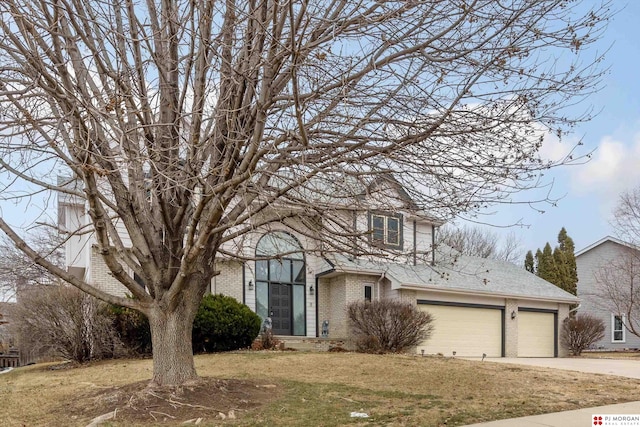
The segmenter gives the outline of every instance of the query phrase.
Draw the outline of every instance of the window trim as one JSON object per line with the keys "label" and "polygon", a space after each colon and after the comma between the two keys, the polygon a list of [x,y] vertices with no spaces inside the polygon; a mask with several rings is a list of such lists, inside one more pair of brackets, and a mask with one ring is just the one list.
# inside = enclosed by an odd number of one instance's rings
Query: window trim
{"label": "window trim", "polygon": [[[611,313],[611,343],[626,343],[626,337],[625,318],[625,314],[619,315],[614,314],[616,313]],[[622,324],[621,329],[615,329],[615,322],[617,317],[621,318],[621,322]],[[616,332],[622,332],[622,340],[616,340],[615,337]]]}
{"label": "window trim", "polygon": [[[403,246],[403,232],[404,226],[403,219],[403,215],[399,213],[394,213],[382,211],[369,211],[368,218],[368,226],[370,234],[370,241],[372,245],[377,245],[392,249],[402,250]],[[374,237],[375,231],[373,226],[374,218],[381,218],[383,222],[382,235],[383,233],[383,239],[381,240]],[[391,242],[389,238],[390,237],[389,220],[393,220],[397,221],[397,242]]]}

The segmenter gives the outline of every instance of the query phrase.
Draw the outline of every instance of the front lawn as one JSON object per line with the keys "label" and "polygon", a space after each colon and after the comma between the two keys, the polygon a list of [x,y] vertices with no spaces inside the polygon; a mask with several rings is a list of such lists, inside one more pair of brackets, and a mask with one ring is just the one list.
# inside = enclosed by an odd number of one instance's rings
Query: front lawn
{"label": "front lawn", "polygon": [[[492,420],[640,400],[640,380],[600,375],[468,360],[397,355],[369,355],[350,353],[241,352],[196,356],[196,365],[201,376],[216,378],[180,398],[150,392],[156,400],[140,402],[140,393],[146,393],[143,381],[151,377],[151,360],[127,360],[105,361],[75,368],[51,370],[49,366],[30,366],[0,376],[0,426],[53,425],[86,426],[93,417],[115,409],[115,420],[108,421],[106,426],[155,425],[178,425],[188,420],[201,425],[279,426],[387,425],[453,426]],[[350,417],[352,412],[368,414],[369,418]]]}

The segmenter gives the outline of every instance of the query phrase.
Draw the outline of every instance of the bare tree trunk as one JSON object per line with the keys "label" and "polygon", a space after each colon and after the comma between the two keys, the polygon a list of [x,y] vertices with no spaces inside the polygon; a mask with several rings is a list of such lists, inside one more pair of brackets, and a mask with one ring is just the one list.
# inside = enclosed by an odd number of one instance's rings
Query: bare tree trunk
{"label": "bare tree trunk", "polygon": [[201,298],[194,294],[184,297],[174,310],[167,310],[159,307],[152,309],[148,315],[151,333],[153,350],[153,376],[150,384],[158,386],[174,386],[197,381],[198,377],[195,369],[192,346],[192,331],[194,318]]}

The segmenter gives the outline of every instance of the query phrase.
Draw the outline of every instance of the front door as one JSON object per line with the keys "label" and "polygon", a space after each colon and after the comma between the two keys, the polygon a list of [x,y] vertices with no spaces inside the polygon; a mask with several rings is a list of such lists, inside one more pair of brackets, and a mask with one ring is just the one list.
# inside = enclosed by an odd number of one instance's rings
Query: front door
{"label": "front door", "polygon": [[270,283],[269,290],[269,312],[272,322],[272,330],[275,335],[292,335],[292,327],[291,316],[292,312],[291,295],[291,285],[276,283]]}

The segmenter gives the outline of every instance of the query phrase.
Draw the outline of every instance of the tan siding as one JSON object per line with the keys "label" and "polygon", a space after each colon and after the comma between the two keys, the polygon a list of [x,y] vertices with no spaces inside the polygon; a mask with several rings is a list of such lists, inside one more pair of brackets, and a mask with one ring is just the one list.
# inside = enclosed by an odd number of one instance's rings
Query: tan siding
{"label": "tan siding", "polygon": [[576,257],[576,261],[578,273],[578,296],[581,300],[580,307],[578,313],[586,313],[600,318],[605,323],[605,337],[596,343],[593,347],[609,349],[640,348],[640,339],[632,334],[627,333],[625,342],[621,343],[616,343],[612,342],[612,322],[611,318],[612,310],[606,302],[606,300],[599,295],[602,291],[599,287],[595,276],[596,272],[602,267],[623,256],[628,248],[612,241],[606,241]]}

